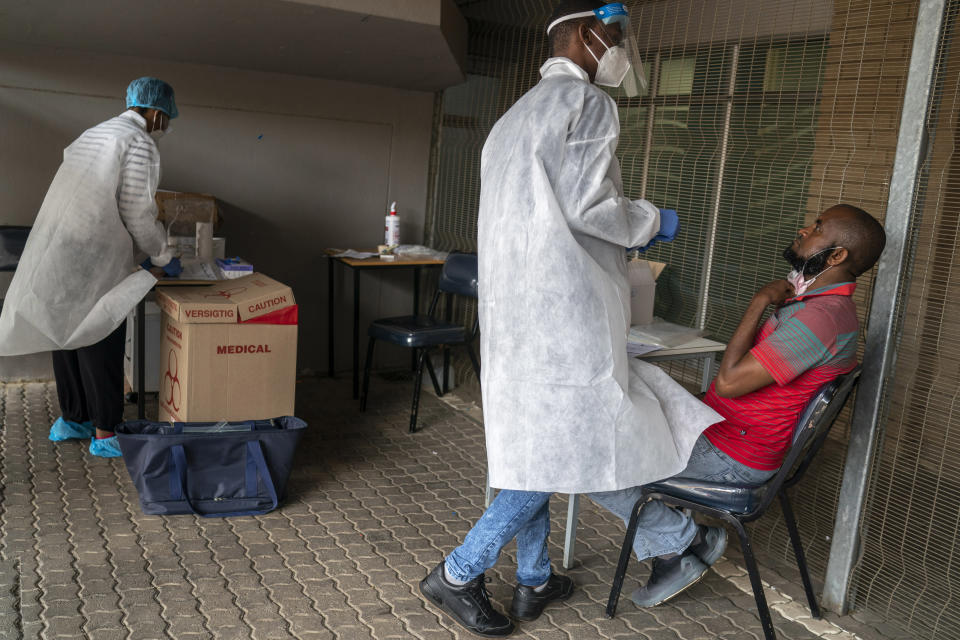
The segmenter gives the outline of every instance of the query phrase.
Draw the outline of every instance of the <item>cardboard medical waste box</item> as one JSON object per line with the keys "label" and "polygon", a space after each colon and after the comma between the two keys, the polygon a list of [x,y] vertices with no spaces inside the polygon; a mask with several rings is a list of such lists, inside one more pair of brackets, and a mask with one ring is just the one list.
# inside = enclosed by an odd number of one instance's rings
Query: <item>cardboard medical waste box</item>
{"label": "cardboard medical waste box", "polygon": [[653,315],[656,286],[656,282],[666,265],[665,263],[637,259],[628,262],[628,276],[630,291],[631,326],[636,325],[650,324],[653,319]]}
{"label": "cardboard medical waste box", "polygon": [[208,194],[157,190],[155,197],[158,209],[158,218],[173,236],[180,236],[195,237],[196,223],[200,222],[213,224],[215,229],[219,224],[220,217],[218,204],[215,197]]}
{"label": "cardboard medical waste box", "polygon": [[291,288],[264,275],[255,273],[242,278],[201,287],[162,287],[157,289],[157,302],[163,313],[161,328],[159,415],[160,421],[204,421],[264,419],[294,414],[297,338],[297,308]]}

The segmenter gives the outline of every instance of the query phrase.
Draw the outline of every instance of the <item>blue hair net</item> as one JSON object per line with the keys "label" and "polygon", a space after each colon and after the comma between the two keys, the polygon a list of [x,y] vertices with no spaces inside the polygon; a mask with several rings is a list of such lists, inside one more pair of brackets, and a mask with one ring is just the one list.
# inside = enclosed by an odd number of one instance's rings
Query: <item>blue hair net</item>
{"label": "blue hair net", "polygon": [[159,79],[151,77],[142,77],[131,82],[126,91],[126,108],[139,107],[160,110],[172,119],[178,117],[178,111],[174,98],[174,90],[169,84]]}

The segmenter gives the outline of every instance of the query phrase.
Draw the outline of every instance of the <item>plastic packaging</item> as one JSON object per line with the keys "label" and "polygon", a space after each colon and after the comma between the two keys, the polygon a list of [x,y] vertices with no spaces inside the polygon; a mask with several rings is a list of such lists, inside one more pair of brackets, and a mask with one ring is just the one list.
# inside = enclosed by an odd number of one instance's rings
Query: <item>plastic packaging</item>
{"label": "plastic packaging", "polygon": [[253,265],[248,262],[237,257],[224,259],[218,258],[215,261],[223,279],[236,279],[253,273],[254,269]]}
{"label": "plastic packaging", "polygon": [[196,253],[197,257],[201,259],[208,260],[213,258],[213,223],[197,222],[195,239]]}
{"label": "plastic packaging", "polygon": [[679,347],[704,335],[704,331],[694,328],[687,327],[668,322],[660,318],[655,317],[651,323],[646,325],[637,325],[630,328],[629,335],[633,341],[645,344],[658,346],[667,349]]}
{"label": "plastic packaging", "polygon": [[399,245],[393,248],[393,254],[399,257],[425,259],[446,260],[448,253],[446,252],[434,250],[423,245]]}
{"label": "plastic packaging", "polygon": [[397,203],[393,202],[391,206],[390,213],[385,218],[385,237],[384,244],[392,247],[399,245],[400,239],[400,220],[397,214]]}
{"label": "plastic packaging", "polygon": [[253,422],[248,422],[232,423],[223,420],[211,425],[204,424],[190,425],[184,425],[182,429],[182,433],[213,433],[236,432],[250,431],[255,429]]}

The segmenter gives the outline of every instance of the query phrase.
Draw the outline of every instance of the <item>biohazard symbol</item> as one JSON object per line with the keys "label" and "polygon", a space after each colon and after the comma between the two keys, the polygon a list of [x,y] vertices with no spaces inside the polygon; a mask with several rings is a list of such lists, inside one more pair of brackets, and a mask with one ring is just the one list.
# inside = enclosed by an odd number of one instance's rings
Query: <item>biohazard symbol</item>
{"label": "biohazard symbol", "polygon": [[207,294],[203,297],[208,298],[215,298],[222,297],[229,300],[232,296],[241,294],[246,291],[246,287],[236,287],[229,289],[223,289],[211,294]]}
{"label": "biohazard symbol", "polygon": [[165,402],[172,407],[175,411],[179,412],[181,400],[181,387],[178,375],[178,360],[177,355],[172,348],[168,355],[168,366],[167,371],[164,375],[164,383],[165,391],[169,389],[169,394]]}

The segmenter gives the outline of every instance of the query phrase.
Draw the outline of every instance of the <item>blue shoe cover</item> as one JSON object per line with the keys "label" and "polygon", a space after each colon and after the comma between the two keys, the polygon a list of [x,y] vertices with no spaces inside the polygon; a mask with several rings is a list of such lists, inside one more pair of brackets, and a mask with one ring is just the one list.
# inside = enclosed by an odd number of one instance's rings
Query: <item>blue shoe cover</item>
{"label": "blue shoe cover", "polygon": [[91,439],[89,450],[90,453],[95,456],[111,458],[114,457],[121,457],[122,453],[119,447],[117,435],[112,437],[100,439],[95,438]]}
{"label": "blue shoe cover", "polygon": [[56,442],[72,439],[84,439],[92,437],[96,431],[91,422],[77,423],[60,417],[55,422],[50,429],[49,440]]}

